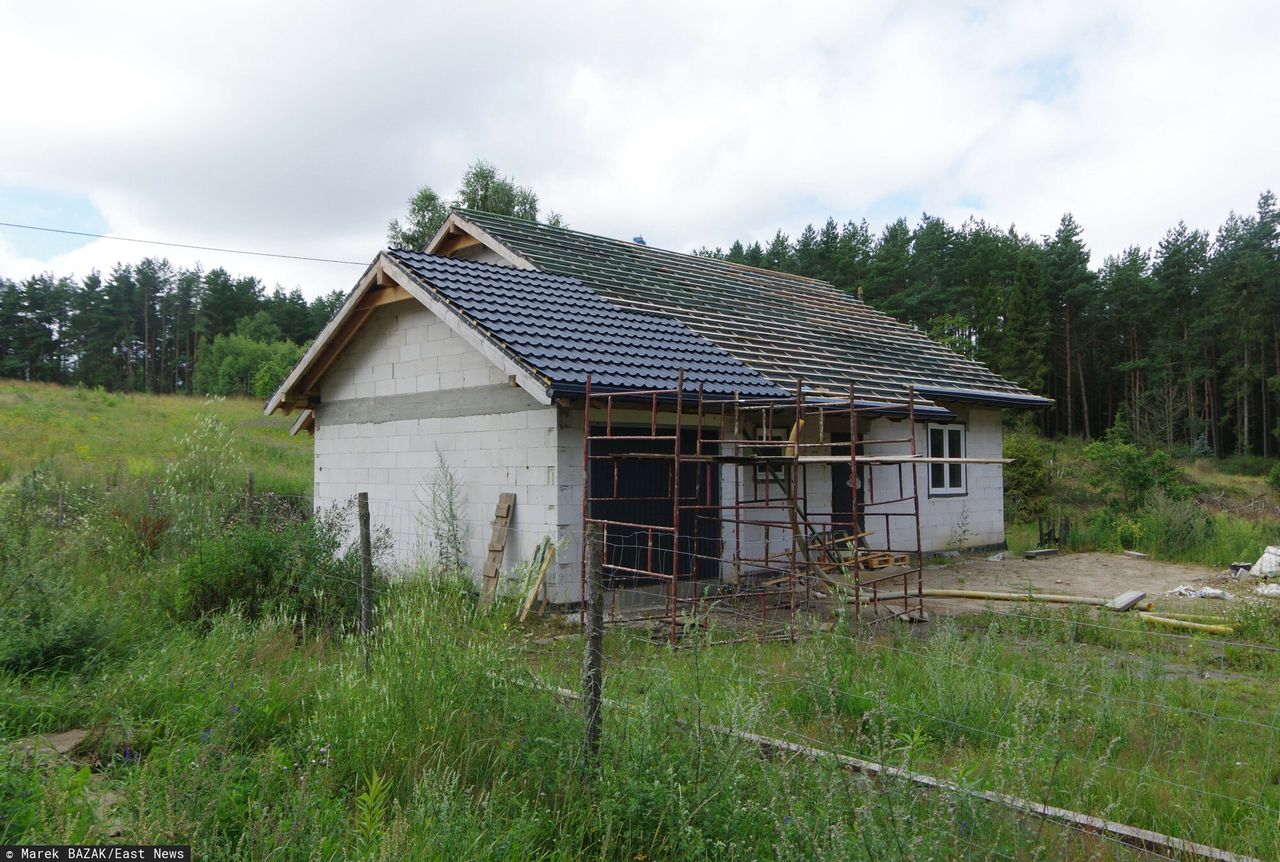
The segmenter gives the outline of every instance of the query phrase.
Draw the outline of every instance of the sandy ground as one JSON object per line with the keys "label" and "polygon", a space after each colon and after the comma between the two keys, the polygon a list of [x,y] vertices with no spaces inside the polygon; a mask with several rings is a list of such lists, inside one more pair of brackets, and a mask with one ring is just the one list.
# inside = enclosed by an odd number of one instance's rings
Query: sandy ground
{"label": "sandy ground", "polygon": [[1107,553],[1076,553],[1031,559],[1006,554],[1002,562],[980,557],[962,557],[945,566],[932,566],[925,570],[926,585],[930,587],[1018,592],[1030,589],[1038,592],[1110,597],[1129,590],[1141,590],[1156,597],[1182,584],[1201,586],[1219,578],[1223,572],[1199,566],[1171,563]]}
{"label": "sandy ground", "polygon": [[[1167,592],[1183,584],[1196,587],[1210,585],[1236,592],[1243,588],[1229,583],[1225,572],[1200,566],[1163,562],[1120,554],[1092,553],[1062,554],[1030,560],[1006,553],[1003,560],[995,561],[983,556],[958,558],[946,564],[927,567],[924,573],[925,587],[1010,592],[1037,592],[1112,598],[1130,590],[1142,590],[1159,607],[1211,613],[1222,605],[1219,600],[1165,597]],[[980,603],[970,600],[927,599],[926,604],[932,611],[949,614],[973,612]]]}

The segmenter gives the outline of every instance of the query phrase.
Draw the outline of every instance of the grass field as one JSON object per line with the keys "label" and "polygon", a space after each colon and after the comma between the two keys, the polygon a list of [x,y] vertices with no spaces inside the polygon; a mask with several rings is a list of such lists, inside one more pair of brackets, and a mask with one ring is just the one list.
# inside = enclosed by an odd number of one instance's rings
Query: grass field
{"label": "grass field", "polygon": [[[580,706],[561,702],[544,684],[577,687],[582,641],[573,626],[549,619],[518,627],[510,602],[483,611],[460,583],[424,568],[418,580],[378,584],[377,634],[366,642],[353,634],[355,563],[335,542],[341,512],[304,522],[289,498],[243,502],[244,473],[254,471],[259,489],[306,497],[310,490],[309,438],[290,439],[285,419],[263,419],[257,402],[205,402],[6,384],[0,389],[0,823],[0,842],[192,843],[199,859],[859,859],[1143,859],[1136,850],[977,801],[969,791],[1000,791],[1270,859],[1280,858],[1280,604],[1239,606],[1232,639],[1155,634],[1133,619],[1082,609],[968,617],[919,631],[805,623],[796,642],[711,645],[727,636],[715,624],[691,628],[676,651],[636,630],[612,628],[606,638],[606,695],[625,705],[607,709],[599,772],[584,782]],[[711,724],[810,744],[947,778],[960,789],[944,791],[848,773],[827,761],[762,758],[757,748],[706,731]],[[67,756],[28,751],[23,739],[76,728],[89,733]]]}
{"label": "grass field", "polygon": [[243,398],[210,399],[111,393],[100,390],[0,380],[0,484],[39,469],[47,469],[73,485],[84,481],[125,483],[153,479],[182,452],[181,439],[195,427],[197,415],[212,415],[234,430],[236,448],[261,489],[308,496],[311,492],[311,448],[309,436],[290,437],[287,431],[293,419],[279,416],[263,417],[261,401]]}

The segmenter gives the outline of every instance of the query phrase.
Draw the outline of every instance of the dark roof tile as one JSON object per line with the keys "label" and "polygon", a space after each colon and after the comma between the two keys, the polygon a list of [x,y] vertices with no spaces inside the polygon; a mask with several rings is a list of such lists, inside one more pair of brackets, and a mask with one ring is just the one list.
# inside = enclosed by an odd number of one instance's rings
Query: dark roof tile
{"label": "dark roof tile", "polygon": [[711,395],[757,397],[786,396],[786,392],[764,376],[672,316],[642,312],[617,305],[576,278],[401,250],[387,252],[424,286],[462,314],[521,363],[545,378],[550,392],[577,390],[591,374],[593,387],[607,390],[673,388],[683,370],[687,389],[694,391],[702,384]]}

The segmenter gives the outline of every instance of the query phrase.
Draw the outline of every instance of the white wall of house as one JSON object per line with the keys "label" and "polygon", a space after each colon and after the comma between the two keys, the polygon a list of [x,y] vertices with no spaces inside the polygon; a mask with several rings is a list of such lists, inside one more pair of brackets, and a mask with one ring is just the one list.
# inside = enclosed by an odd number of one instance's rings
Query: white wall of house
{"label": "white wall of house", "polygon": [[[318,508],[344,503],[360,491],[369,492],[373,524],[392,533],[394,562],[409,568],[433,553],[429,501],[442,459],[458,479],[468,564],[478,573],[483,566],[498,494],[510,490],[518,497],[502,568],[508,571],[531,558],[542,538],[557,535],[560,547],[547,581],[552,603],[579,600],[583,480],[582,407],[542,406],[440,320],[414,301],[380,307],[323,378],[315,428],[315,497]],[[930,495],[927,467],[916,467],[920,490],[922,547],[927,551],[1004,542],[1001,466],[966,464],[964,494],[951,496]],[[1002,442],[1000,411],[952,406],[964,426],[967,457],[1000,457]],[[724,524],[725,574],[731,576],[738,553],[747,558],[763,556],[766,532],[761,526]],[[882,546],[891,533],[894,548],[914,548],[914,524],[907,518],[876,519],[874,511],[909,511],[909,503],[872,509],[867,519],[871,547]],[[736,491],[742,500],[762,491],[753,469],[725,466],[721,472],[722,502],[731,504]],[[806,468],[808,505],[815,514],[831,512],[831,472],[825,464]],[[899,495],[898,467],[870,467],[868,494],[880,499]],[[764,515],[781,526],[767,531],[771,553],[784,554],[790,544],[786,512],[777,507]],[[876,418],[862,430],[868,440],[904,437],[907,422]],[[917,452],[928,452],[928,425],[919,422],[915,429]],[[908,443],[867,447],[868,454],[910,451]],[[819,443],[818,429],[811,424],[801,439]]]}
{"label": "white wall of house", "polygon": [[[965,464],[965,488],[963,494],[952,496],[930,494],[927,469],[920,468],[922,542],[925,550],[982,547],[1005,542],[1003,500],[1003,469],[1001,464]],[[966,458],[1002,458],[1002,422],[1000,410],[945,404],[965,426]],[[921,424],[917,429],[917,449],[923,453],[928,452],[927,425]]]}
{"label": "white wall of house", "polygon": [[541,405],[420,304],[410,301],[380,307],[326,374],[321,385],[321,403],[317,409],[314,445],[316,506],[340,504],[362,490],[369,493],[372,525],[391,531],[396,564],[410,567],[431,553],[430,496],[441,458],[458,478],[468,563],[478,574],[484,562],[498,495],[509,490],[518,496],[502,567],[507,570],[531,558],[543,536],[554,535],[557,525],[557,445],[556,408]]}
{"label": "white wall of house", "polygon": [[[939,551],[996,545],[1004,542],[1003,485],[1002,466],[998,464],[970,464],[964,466],[964,493],[931,491],[928,466],[916,467],[920,507],[920,544],[924,551]],[[1000,410],[968,407],[964,405],[946,405],[965,429],[965,456],[972,458],[1000,458],[1002,454],[1002,426]],[[898,513],[911,511],[909,502],[868,508],[867,527],[873,534],[868,540],[871,547],[885,547],[886,526],[894,548],[909,549],[915,547],[914,526],[909,518],[877,517],[876,513]],[[868,491],[870,499],[889,500],[911,492],[910,475],[896,466],[878,465],[869,468]],[[864,433],[867,440],[889,440],[907,438],[906,421],[879,418],[872,421]],[[909,453],[910,443],[902,442],[866,446],[867,455]],[[928,422],[918,422],[914,431],[916,453],[928,454]]]}

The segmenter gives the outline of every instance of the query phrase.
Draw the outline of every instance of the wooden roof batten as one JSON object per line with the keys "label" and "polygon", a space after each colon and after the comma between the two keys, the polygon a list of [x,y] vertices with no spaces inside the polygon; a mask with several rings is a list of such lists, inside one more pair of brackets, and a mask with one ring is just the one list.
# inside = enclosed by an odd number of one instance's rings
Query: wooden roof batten
{"label": "wooden roof batten", "polygon": [[517,269],[537,270],[536,266],[530,261],[499,241],[481,227],[465,219],[456,212],[451,212],[425,248],[424,253],[448,256],[456,250],[478,244],[484,246]]}
{"label": "wooden roof batten", "polygon": [[[1022,401],[1050,403],[981,364],[935,342],[917,328],[890,317],[824,281],[725,262],[475,210],[459,210],[449,214],[453,225],[485,236],[485,246],[504,258],[519,258],[538,270],[577,278],[616,306],[671,317],[784,388],[798,376],[812,383],[815,392],[841,394],[844,380],[854,377],[862,390],[880,396],[898,396],[906,386],[923,384],[1009,395]],[[427,251],[448,254],[443,245]]]}

